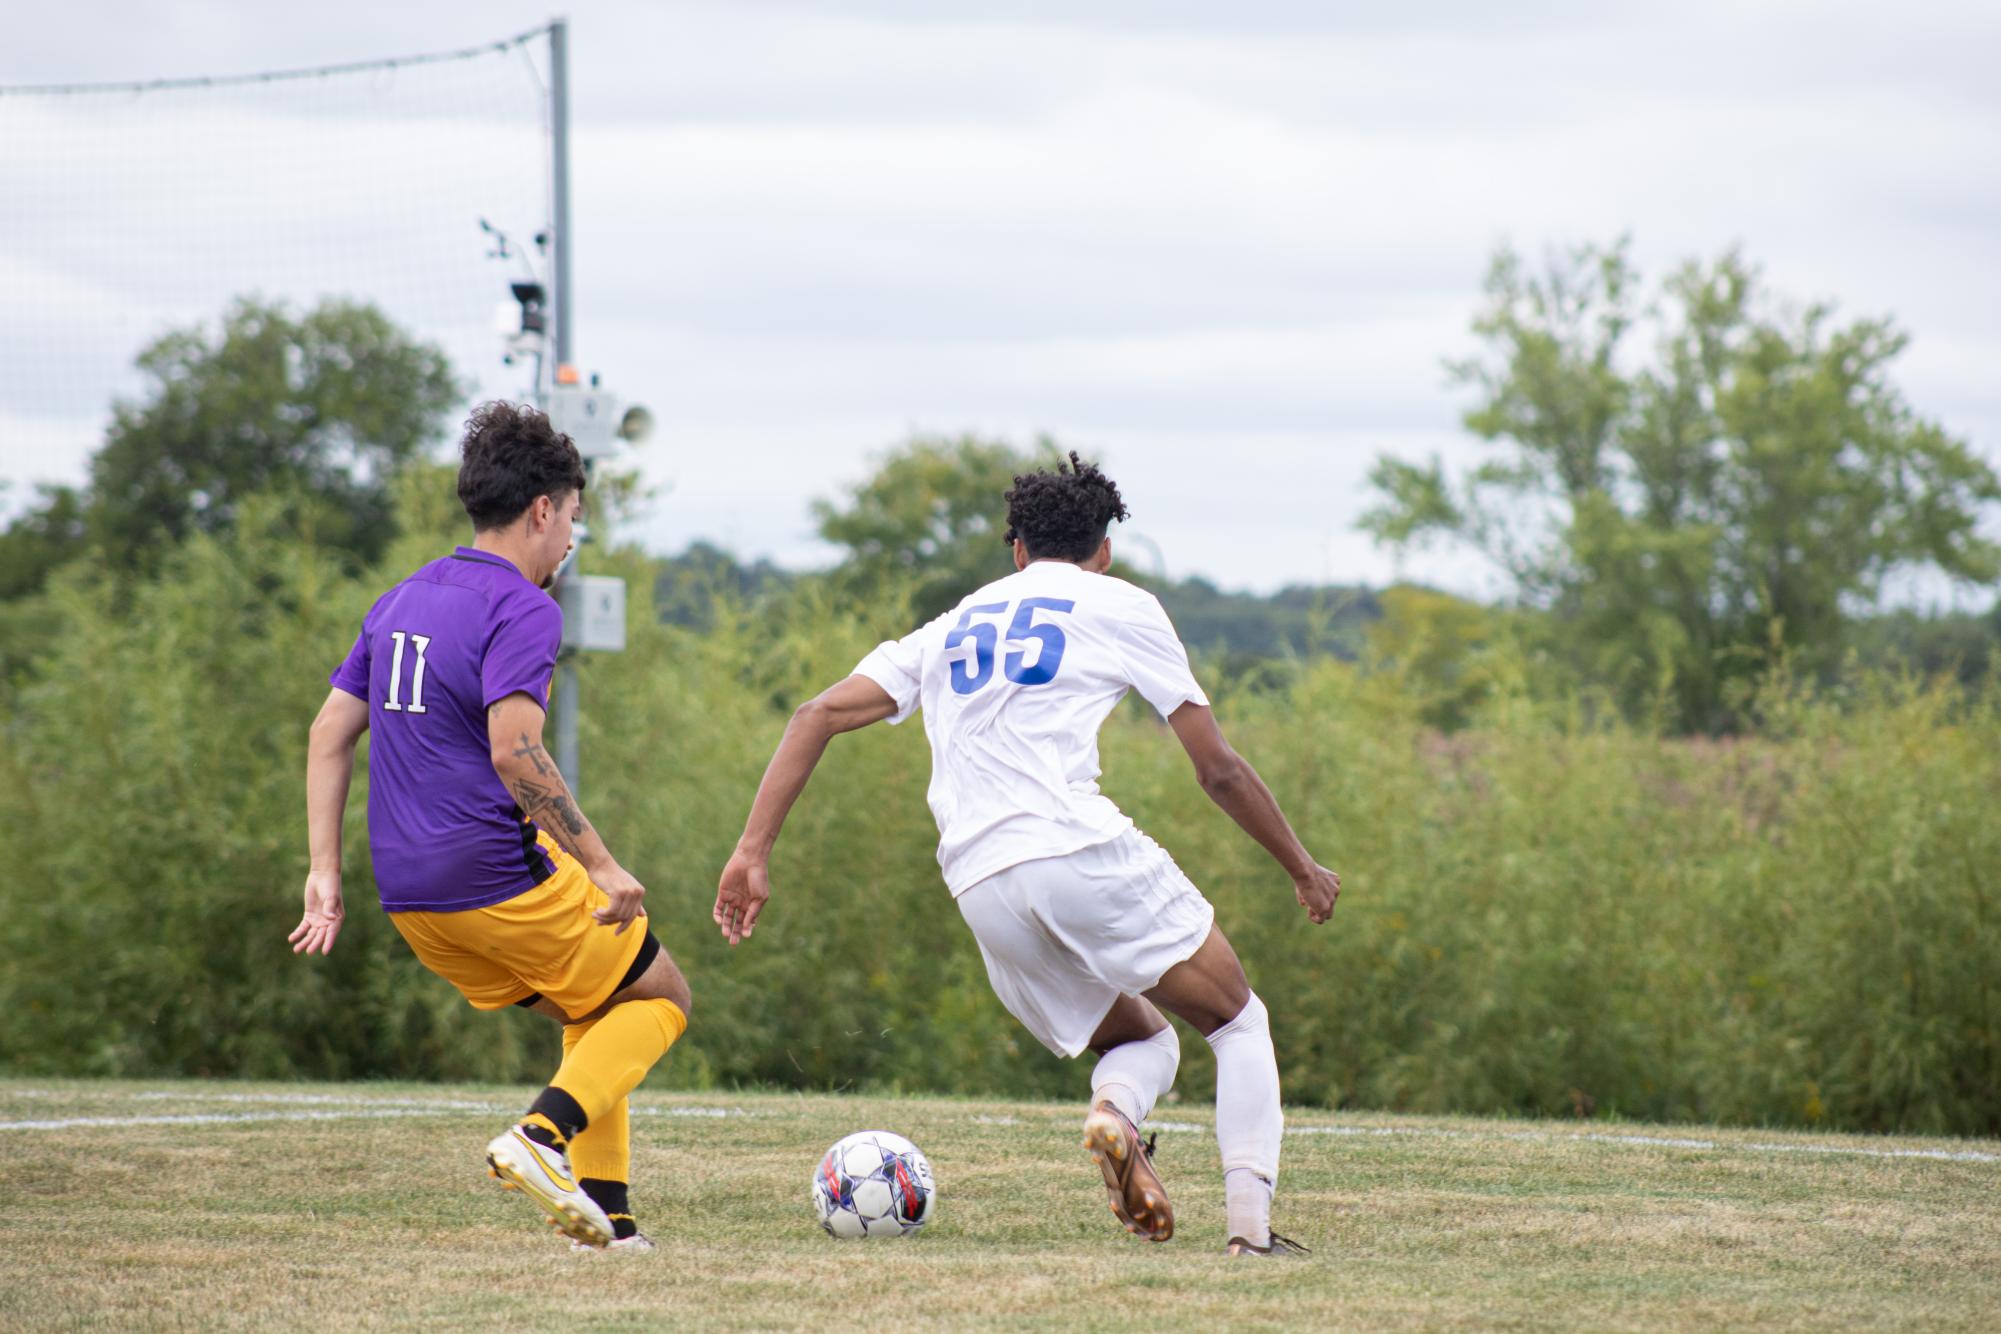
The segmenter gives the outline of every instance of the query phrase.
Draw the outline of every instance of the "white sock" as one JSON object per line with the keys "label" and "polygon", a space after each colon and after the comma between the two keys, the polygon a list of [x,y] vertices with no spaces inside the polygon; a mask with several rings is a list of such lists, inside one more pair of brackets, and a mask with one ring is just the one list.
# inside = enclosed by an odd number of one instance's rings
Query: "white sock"
{"label": "white sock", "polygon": [[1179,1065],[1179,1042],[1170,1026],[1146,1039],[1113,1047],[1102,1056],[1092,1074],[1092,1102],[1109,1101],[1137,1127],[1151,1112],[1157,1100],[1171,1088]]}
{"label": "white sock", "polygon": [[[1216,1057],[1217,1127],[1232,1233],[1256,1245],[1268,1244],[1268,1211],[1271,1186],[1277,1175],[1283,1126],[1279,1080],[1266,1007],[1254,992],[1241,1013],[1207,1037]],[[1253,1201],[1257,1192],[1241,1185],[1232,1190],[1232,1179],[1242,1181],[1247,1177],[1262,1178],[1262,1208],[1244,1218],[1255,1232],[1238,1232],[1238,1197]]]}
{"label": "white sock", "polygon": [[1236,1168],[1225,1171],[1227,1237],[1242,1239],[1259,1248],[1270,1245],[1269,1215],[1274,1183],[1247,1168]]}

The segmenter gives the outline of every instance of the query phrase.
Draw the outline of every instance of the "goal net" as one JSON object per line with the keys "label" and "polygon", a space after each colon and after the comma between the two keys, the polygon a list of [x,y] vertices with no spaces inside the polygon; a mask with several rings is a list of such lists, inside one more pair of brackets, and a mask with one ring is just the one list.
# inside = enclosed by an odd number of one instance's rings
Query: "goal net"
{"label": "goal net", "polygon": [[[199,324],[213,329],[234,298],[252,296],[305,308],[330,297],[374,303],[413,336],[439,344],[474,395],[522,394],[532,388],[530,367],[501,365],[499,334],[510,281],[546,276],[535,238],[547,232],[550,207],[546,29],[467,50],[303,71],[131,84],[0,88],[0,430],[7,480],[77,482],[106,427],[114,399],[134,397],[144,385],[133,364],[141,348],[171,329]],[[28,498],[17,484],[0,509],[11,510]]]}

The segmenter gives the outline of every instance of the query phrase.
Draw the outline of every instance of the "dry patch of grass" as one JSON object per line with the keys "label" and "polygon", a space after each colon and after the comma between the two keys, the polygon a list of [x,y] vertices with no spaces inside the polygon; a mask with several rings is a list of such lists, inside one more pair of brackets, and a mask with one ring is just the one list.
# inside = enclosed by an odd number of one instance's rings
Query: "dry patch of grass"
{"label": "dry patch of grass", "polygon": [[[480,1147],[530,1096],[522,1089],[184,1083],[0,1082],[0,1122],[11,1128],[0,1174],[0,1327],[143,1327],[794,1328],[893,1323],[929,1328],[1685,1327],[1879,1325],[1980,1329],[2001,1325],[2001,1144],[1292,1113],[1278,1213],[1281,1228],[1316,1248],[1302,1263],[1247,1264],[1224,1259],[1220,1179],[1203,1109],[1168,1108],[1159,1161],[1182,1216],[1176,1241],[1152,1248],[1128,1238],[1109,1217],[1095,1172],[1076,1145],[1079,1108],[954,1100],[645,1093],[635,1100],[635,1205],[661,1250],[649,1256],[572,1256],[523,1203],[484,1180]],[[896,1243],[836,1243],[819,1234],[807,1213],[808,1175],[824,1145],[852,1129],[881,1126],[910,1135],[930,1156],[942,1185],[937,1221],[921,1236]]]}

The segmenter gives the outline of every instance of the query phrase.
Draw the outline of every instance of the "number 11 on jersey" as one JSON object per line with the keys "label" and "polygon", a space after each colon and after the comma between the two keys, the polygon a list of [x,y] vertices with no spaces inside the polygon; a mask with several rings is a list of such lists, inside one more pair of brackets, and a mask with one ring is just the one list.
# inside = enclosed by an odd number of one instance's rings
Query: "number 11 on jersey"
{"label": "number 11 on jersey", "polygon": [[382,707],[387,711],[404,711],[415,715],[427,712],[422,700],[423,686],[426,667],[425,655],[432,637],[408,633],[407,639],[415,648],[415,661],[411,686],[411,697],[407,706],[400,702],[402,670],[405,653],[406,632],[398,630],[390,633],[394,644],[392,656],[388,697]]}

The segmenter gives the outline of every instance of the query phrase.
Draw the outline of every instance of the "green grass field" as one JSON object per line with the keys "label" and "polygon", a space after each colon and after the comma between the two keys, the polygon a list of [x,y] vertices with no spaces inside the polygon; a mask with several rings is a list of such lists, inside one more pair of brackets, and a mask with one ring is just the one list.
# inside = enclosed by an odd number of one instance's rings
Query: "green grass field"
{"label": "green grass field", "polygon": [[[484,1179],[480,1147],[530,1096],[530,1090],[432,1086],[0,1081],[0,1328],[120,1327],[781,1328],[1618,1328],[1879,1326],[1984,1329],[2001,1327],[2001,1143],[1291,1112],[1277,1223],[1315,1249],[1308,1260],[1258,1263],[1223,1258],[1221,1196],[1207,1106],[1164,1106],[1158,1162],[1179,1207],[1180,1234],[1162,1247],[1132,1240],[1112,1220],[1070,1106],[929,1099],[643,1092],[635,1098],[635,1205],[661,1250],[649,1255],[573,1256],[527,1204]],[[809,1174],[825,1145],[849,1130],[881,1127],[909,1134],[929,1155],[941,1185],[935,1221],[918,1237],[886,1242],[837,1243],[818,1232],[807,1207]]]}

